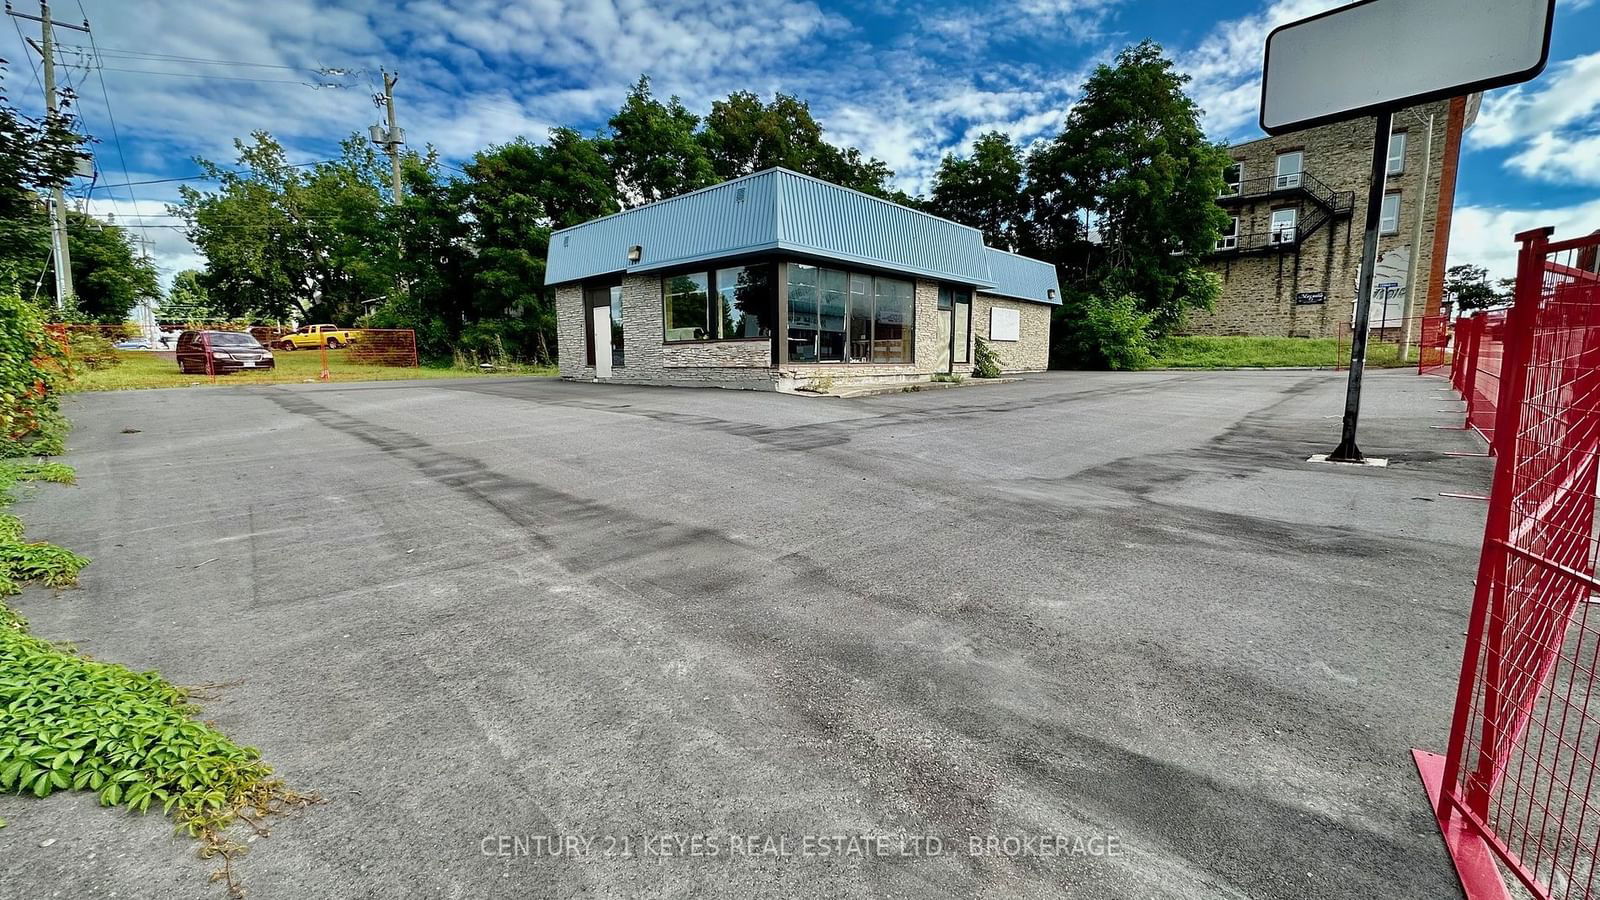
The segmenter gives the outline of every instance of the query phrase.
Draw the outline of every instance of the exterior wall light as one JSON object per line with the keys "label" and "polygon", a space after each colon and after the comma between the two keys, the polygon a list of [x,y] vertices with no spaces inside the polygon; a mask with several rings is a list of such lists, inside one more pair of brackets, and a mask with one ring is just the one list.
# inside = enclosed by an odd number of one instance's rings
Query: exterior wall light
{"label": "exterior wall light", "polygon": [[1052,288],[1053,289],[1047,289],[1047,298],[1052,301],[1056,300],[1057,296],[1057,290]]}
{"label": "exterior wall light", "polygon": [[631,263],[638,263],[642,257],[642,247],[639,245],[632,245],[628,251],[628,261]]}

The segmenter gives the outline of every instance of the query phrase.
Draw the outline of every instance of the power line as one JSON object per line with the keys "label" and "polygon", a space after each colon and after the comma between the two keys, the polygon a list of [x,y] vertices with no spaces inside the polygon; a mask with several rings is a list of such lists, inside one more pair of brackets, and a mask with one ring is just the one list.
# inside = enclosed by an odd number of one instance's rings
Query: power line
{"label": "power line", "polygon": [[[124,177],[124,181],[131,181],[114,114],[111,105],[103,73],[97,69],[97,73],[119,161]],[[85,13],[85,32],[89,35],[91,49],[98,57],[98,50],[93,32],[88,30],[88,20]],[[130,187],[128,193],[136,215],[140,214],[139,204]],[[141,229],[146,240],[150,240],[148,234]],[[78,0],[81,12],[82,8],[81,0]]]}
{"label": "power line", "polygon": [[12,17],[13,24],[20,41],[23,45],[23,55],[28,59],[32,73],[32,79],[27,90],[31,91],[40,78],[38,67],[34,62],[32,56],[28,54],[27,49],[28,45],[27,40],[20,30],[20,25],[16,19]]}
{"label": "power line", "polygon": [[257,63],[235,60],[226,60],[126,50],[111,48],[102,48],[95,52],[89,45],[61,44],[63,48],[79,51],[90,51],[100,58],[127,58],[153,60],[203,63],[239,67],[268,68],[290,70],[298,70],[304,67],[275,64]]}
{"label": "power line", "polygon": [[[312,72],[325,75],[346,76],[357,76],[365,70],[343,67],[297,66],[282,64],[259,63],[236,60],[229,60],[106,48],[96,51],[96,55],[102,58],[120,58],[193,63],[244,68],[258,68]],[[92,49],[81,45],[65,44],[61,46],[79,50]]]}
{"label": "power line", "polygon": [[350,85],[333,82],[323,82],[315,83],[290,79],[268,79],[200,73],[171,72],[114,67],[97,64],[92,67],[98,71],[108,71],[149,75],[193,78],[211,80],[222,80],[274,84],[292,84],[309,86],[318,89],[328,88],[341,89],[350,87]]}
{"label": "power line", "polygon": [[[121,183],[101,185],[103,187],[126,187],[196,180],[204,180],[224,177],[228,175],[250,174],[251,170],[244,169],[219,172],[215,174],[202,173],[193,175],[125,182]],[[308,167],[338,162],[336,158],[295,164],[286,164],[284,168],[297,168]]]}

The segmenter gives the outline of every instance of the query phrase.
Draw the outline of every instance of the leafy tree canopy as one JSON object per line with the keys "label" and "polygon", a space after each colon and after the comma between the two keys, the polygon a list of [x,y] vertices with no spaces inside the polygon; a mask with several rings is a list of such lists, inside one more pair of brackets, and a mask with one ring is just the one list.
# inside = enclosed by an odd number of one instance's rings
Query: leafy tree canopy
{"label": "leafy tree canopy", "polygon": [[[1150,317],[1155,335],[1177,328],[1187,307],[1208,307],[1221,290],[1197,262],[1213,246],[1228,218],[1215,202],[1227,158],[1223,150],[1205,137],[1200,124],[1200,110],[1182,90],[1189,77],[1175,71],[1159,45],[1148,40],[1120,52],[1114,66],[1100,65],[1087,81],[1060,134],[1029,156],[1030,201],[1039,250],[1063,266],[1076,283],[1069,286],[1104,298],[1132,296]],[[1085,215],[1096,231],[1091,243]]]}
{"label": "leafy tree canopy", "polygon": [[888,195],[887,181],[893,174],[882,161],[874,159],[863,160],[855,148],[841,149],[824,140],[822,126],[816,122],[806,101],[780,92],[767,104],[755,93],[741,90],[713,103],[699,136],[719,180],[726,180],[777,166],[881,196]]}
{"label": "leafy tree canopy", "polygon": [[224,314],[212,307],[209,294],[203,282],[204,273],[195,269],[185,269],[176,273],[165,299],[158,310],[158,315],[164,319],[199,322],[225,318]]}
{"label": "leafy tree canopy", "polygon": [[1496,283],[1491,282],[1486,268],[1470,264],[1459,264],[1448,268],[1443,288],[1460,311],[1489,308],[1509,303],[1512,297],[1510,288],[1515,279],[1503,279]]}
{"label": "leafy tree canopy", "polygon": [[1023,246],[1023,233],[1028,221],[1024,192],[1025,166],[1020,149],[1003,133],[991,132],[978,137],[970,156],[946,155],[935,174],[931,197],[926,205],[932,213],[981,229],[989,246],[1016,251]]}
{"label": "leafy tree canopy", "polygon": [[718,180],[710,159],[695,133],[700,121],[673,96],[664,104],[652,96],[649,78],[642,75],[628,93],[623,105],[608,121],[612,133],[605,145],[606,153],[616,177],[619,196],[627,207],[638,206],[710,185]]}
{"label": "leafy tree canopy", "polygon": [[159,277],[153,263],[133,249],[126,230],[74,212],[68,215],[68,227],[72,273],[78,314],[94,321],[116,323],[126,321],[130,312],[142,299],[160,297]]}
{"label": "leafy tree canopy", "polygon": [[217,307],[229,315],[349,322],[362,312],[364,301],[385,295],[393,286],[397,247],[388,213],[388,170],[365,139],[355,135],[342,142],[340,158],[306,169],[287,164],[283,147],[266,132],[255,132],[250,143],[236,140],[238,173],[197,157],[197,165],[218,183],[215,189],[180,188],[181,201],[170,209],[185,220],[190,241],[207,257],[207,271],[201,280]]}

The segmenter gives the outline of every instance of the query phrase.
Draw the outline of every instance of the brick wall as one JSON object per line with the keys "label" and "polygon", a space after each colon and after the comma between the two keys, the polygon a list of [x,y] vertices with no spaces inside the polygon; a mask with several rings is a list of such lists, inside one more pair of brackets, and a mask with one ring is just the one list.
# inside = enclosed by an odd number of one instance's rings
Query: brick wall
{"label": "brick wall", "polygon": [[[1245,180],[1274,174],[1277,153],[1300,148],[1304,153],[1304,171],[1336,191],[1354,191],[1354,209],[1349,217],[1332,219],[1295,250],[1262,252],[1214,258],[1208,266],[1223,278],[1223,295],[1211,312],[1191,312],[1183,330],[1193,334],[1237,334],[1291,336],[1330,336],[1351,322],[1365,217],[1374,119],[1366,118],[1253,141],[1231,148],[1230,157],[1243,163]],[[1387,191],[1401,193],[1398,232],[1380,236],[1379,255],[1410,245],[1418,214],[1424,216],[1413,315],[1421,315],[1433,270],[1439,185],[1446,155],[1449,100],[1401,111],[1395,118],[1394,130],[1408,132],[1404,172],[1388,176]],[[1229,210],[1240,217],[1239,233],[1267,232],[1273,209],[1297,205],[1295,199],[1261,199],[1232,205]],[[1434,114],[1431,167],[1425,202],[1419,202],[1422,191],[1423,150],[1429,112]],[[1324,292],[1324,304],[1296,306],[1294,297],[1301,292]],[[1298,201],[1302,221],[1315,208],[1307,201]]]}

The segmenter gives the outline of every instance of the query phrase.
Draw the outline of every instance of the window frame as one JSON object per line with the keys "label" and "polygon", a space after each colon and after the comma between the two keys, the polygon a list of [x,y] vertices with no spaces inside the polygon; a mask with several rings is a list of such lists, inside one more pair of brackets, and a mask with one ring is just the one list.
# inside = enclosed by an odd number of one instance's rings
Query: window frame
{"label": "window frame", "polygon": [[[1400,222],[1403,211],[1403,191],[1394,190],[1386,192],[1381,202],[1379,220],[1379,235],[1396,235],[1400,233]],[[1387,208],[1390,203],[1390,198],[1393,198],[1394,209],[1391,226],[1387,228],[1384,224],[1387,218]]]}
{"label": "window frame", "polygon": [[[779,320],[782,330],[775,338],[782,347],[782,365],[811,366],[911,366],[916,364],[918,351],[917,328],[919,318],[916,276],[896,273],[882,273],[867,269],[842,265],[832,260],[793,258],[785,261],[775,275],[775,282],[782,282],[778,289]],[[819,324],[822,299],[822,271],[827,270],[842,272],[845,277],[845,319],[844,360],[797,360],[790,356],[789,269],[797,265],[813,267],[817,272],[817,297]],[[907,320],[902,324],[910,344],[908,358],[901,361],[881,362],[873,359],[871,355],[877,344],[877,284],[879,280],[902,283],[910,287]],[[853,289],[858,278],[865,279],[866,293],[861,295],[870,300],[868,359],[853,359],[854,335],[851,329],[856,316],[855,302],[858,295]],[[967,286],[965,290],[975,294],[973,287]]]}
{"label": "window frame", "polygon": [[[1241,160],[1235,160],[1225,167],[1223,171],[1224,190],[1218,195],[1222,198],[1229,198],[1242,196],[1242,187],[1245,180],[1245,163]],[[1228,181],[1228,173],[1230,169],[1237,169],[1237,178],[1232,181]]]}
{"label": "window frame", "polygon": [[[1409,148],[1408,131],[1404,129],[1392,131],[1387,152],[1387,160],[1386,175],[1400,175],[1406,172],[1406,158]],[[1396,146],[1398,142],[1399,155],[1396,155]]]}
{"label": "window frame", "polygon": [[[1269,241],[1276,244],[1287,243],[1297,243],[1298,227],[1298,218],[1299,208],[1290,206],[1273,209],[1269,215]],[[1288,213],[1292,215],[1287,229],[1281,228],[1278,222],[1279,213]],[[1275,240],[1273,237],[1286,230],[1290,236],[1290,240]]]}
{"label": "window frame", "polygon": [[1220,234],[1215,247],[1216,251],[1237,249],[1241,217],[1237,215],[1230,215],[1230,229]]}
{"label": "window frame", "polygon": [[[1274,163],[1274,188],[1280,190],[1299,188],[1303,185],[1306,161],[1304,148],[1280,150],[1275,154]],[[1299,158],[1299,164],[1296,171],[1287,173],[1282,171],[1282,161],[1290,156]],[[1286,179],[1293,179],[1292,183],[1286,182]]]}
{"label": "window frame", "polygon": [[[661,316],[661,337],[663,346],[701,345],[717,343],[737,343],[770,342],[774,340],[783,324],[777,317],[779,265],[771,259],[744,260],[716,260],[700,265],[681,267],[659,273],[659,289]],[[749,337],[718,337],[671,339],[667,337],[668,326],[667,313],[668,284],[674,278],[686,275],[703,275],[706,280],[706,325],[711,325],[715,321],[720,332],[721,318],[721,298],[717,276],[719,272],[736,269],[767,267],[769,281],[766,299],[773,310],[772,335]],[[712,317],[712,304],[716,304],[716,318]]]}
{"label": "window frame", "polygon": [[697,341],[680,341],[672,343],[694,343],[771,342],[778,333],[779,325],[776,312],[777,294],[776,282],[780,268],[772,260],[754,260],[728,262],[714,266],[709,273],[708,304],[716,302],[716,314],[720,330],[722,296],[719,275],[723,272],[742,269],[765,268],[768,280],[765,298],[771,318],[770,327],[773,333],[766,336],[747,336],[710,338]]}
{"label": "window frame", "polygon": [[[972,312],[976,292],[970,287],[952,286],[951,291],[952,308],[951,349],[951,366],[972,364],[973,335],[972,330]],[[961,320],[960,311],[965,306],[965,339],[959,346],[961,356],[957,355],[957,323]]]}

